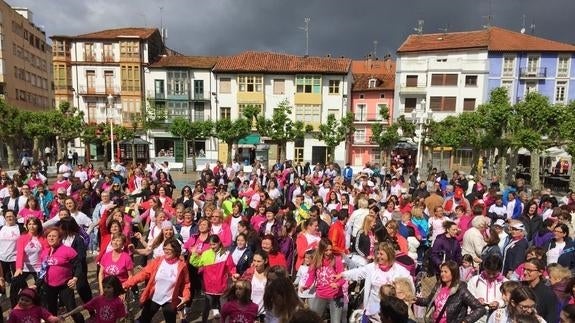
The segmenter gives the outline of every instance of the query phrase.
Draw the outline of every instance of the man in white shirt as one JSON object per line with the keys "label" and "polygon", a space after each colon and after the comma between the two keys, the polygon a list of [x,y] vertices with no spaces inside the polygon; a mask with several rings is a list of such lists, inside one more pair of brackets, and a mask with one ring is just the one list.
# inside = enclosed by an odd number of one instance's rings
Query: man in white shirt
{"label": "man in white shirt", "polygon": [[327,194],[331,191],[331,184],[329,180],[327,179],[325,180],[324,180],[323,184],[318,190],[318,195],[323,199],[321,200],[325,203],[327,203],[326,196],[327,198]]}
{"label": "man in white shirt", "polygon": [[72,169],[70,166],[68,161],[65,161],[59,166],[58,173],[62,174],[69,173],[67,174],[71,173]]}

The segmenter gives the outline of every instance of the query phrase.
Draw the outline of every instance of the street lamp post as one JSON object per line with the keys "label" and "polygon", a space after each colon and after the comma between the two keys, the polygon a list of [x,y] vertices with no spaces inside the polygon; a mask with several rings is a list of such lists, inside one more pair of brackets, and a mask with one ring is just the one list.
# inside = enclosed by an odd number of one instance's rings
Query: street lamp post
{"label": "street lamp post", "polygon": [[412,111],[412,119],[414,123],[418,126],[416,133],[418,143],[417,148],[416,164],[416,168],[420,169],[421,167],[423,154],[422,153],[423,129],[423,125],[427,123],[432,117],[432,113],[431,109],[427,109],[426,102],[424,98],[420,103],[419,107]]}
{"label": "street lamp post", "polygon": [[111,168],[113,168],[115,164],[114,149],[114,144],[113,123],[113,117],[111,113],[113,108],[114,102],[114,98],[112,94],[109,94],[107,98],[108,103],[107,116],[109,118],[110,122],[110,127],[111,153],[110,152],[111,160]]}

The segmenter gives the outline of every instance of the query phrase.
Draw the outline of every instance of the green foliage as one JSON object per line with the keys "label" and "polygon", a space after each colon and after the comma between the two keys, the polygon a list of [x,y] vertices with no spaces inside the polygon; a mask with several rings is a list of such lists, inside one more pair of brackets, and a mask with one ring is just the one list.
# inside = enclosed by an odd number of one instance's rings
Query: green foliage
{"label": "green foliage", "polygon": [[404,137],[413,138],[415,138],[416,134],[415,132],[416,128],[415,124],[406,119],[405,115],[401,115],[396,121],[397,126],[402,130],[402,133]]}
{"label": "green foliage", "polygon": [[388,150],[392,148],[396,145],[400,138],[398,131],[399,127],[396,123],[388,127],[384,127],[384,125],[380,123],[372,125],[372,138],[379,146]]}
{"label": "green foliage", "polygon": [[550,104],[548,98],[536,92],[531,92],[521,101],[515,104],[510,120],[511,140],[512,147],[521,148],[525,148],[531,151],[546,148],[542,136],[555,136],[557,132],[554,128],[558,126],[559,120],[559,114],[554,106]]}
{"label": "green foliage", "polygon": [[326,123],[319,126],[319,132],[314,133],[313,136],[317,139],[324,142],[326,144],[331,161],[333,160],[334,152],[335,147],[347,139],[355,130],[353,123],[353,113],[347,113],[341,120],[337,120],[335,114],[329,114]]}

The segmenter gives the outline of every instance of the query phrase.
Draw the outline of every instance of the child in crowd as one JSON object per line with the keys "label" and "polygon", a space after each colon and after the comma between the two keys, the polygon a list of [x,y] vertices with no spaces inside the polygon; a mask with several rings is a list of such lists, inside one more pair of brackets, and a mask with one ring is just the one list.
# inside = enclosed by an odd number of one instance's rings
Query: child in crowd
{"label": "child in crowd", "polygon": [[54,323],[59,322],[59,318],[53,315],[45,308],[40,306],[40,299],[35,289],[29,288],[25,288],[20,291],[19,295],[18,302],[11,312],[8,318],[8,323],[17,323],[21,322],[40,323],[43,319],[45,322]]}
{"label": "child in crowd", "polygon": [[503,322],[507,322],[508,315],[508,307],[510,299],[511,294],[517,287],[521,286],[521,283],[517,281],[513,281],[509,280],[511,281],[506,281],[502,283],[500,289],[503,300],[505,304],[505,307],[497,309],[490,315],[487,322],[490,323]]}
{"label": "child in crowd", "polygon": [[294,283],[297,287],[298,292],[298,296],[304,304],[307,304],[309,299],[315,298],[315,289],[313,285],[310,289],[302,289],[308,279],[308,275],[309,267],[315,250],[307,250],[304,256],[304,261],[298,270]]}
{"label": "child in crowd", "polygon": [[460,274],[460,280],[464,282],[466,282],[477,273],[474,267],[474,263],[473,258],[471,255],[467,254],[462,256],[462,264],[459,268]]}
{"label": "child in crowd", "polygon": [[258,313],[258,305],[251,301],[251,286],[250,282],[243,280],[237,280],[226,293],[224,298],[228,300],[222,307],[221,314],[221,322],[228,323],[236,323],[253,322],[256,320]]}
{"label": "child in crowd", "polygon": [[126,309],[123,302],[120,297],[124,292],[124,290],[120,281],[116,276],[109,276],[104,278],[102,282],[103,290],[103,294],[94,298],[87,303],[79,306],[68,313],[64,314],[61,318],[65,319],[66,318],[85,309],[92,313],[93,313],[94,322],[100,323],[109,322],[115,322],[127,316]]}

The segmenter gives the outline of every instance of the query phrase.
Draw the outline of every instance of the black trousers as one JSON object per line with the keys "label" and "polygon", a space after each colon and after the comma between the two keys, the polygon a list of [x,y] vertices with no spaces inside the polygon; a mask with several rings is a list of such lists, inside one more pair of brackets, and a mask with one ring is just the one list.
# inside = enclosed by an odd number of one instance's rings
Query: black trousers
{"label": "black trousers", "polygon": [[142,311],[138,320],[141,323],[149,323],[161,307],[164,318],[164,322],[171,323],[176,323],[177,311],[174,307],[170,301],[162,305],[160,305],[151,300],[147,300],[142,307]]}
{"label": "black trousers", "polygon": [[202,322],[204,323],[208,322],[208,318],[210,310],[213,309],[220,309],[220,295],[215,295],[205,294],[204,308],[202,314]]}
{"label": "black trousers", "polygon": [[[60,300],[65,307],[67,311],[71,311],[76,307],[76,303],[74,294],[74,290],[70,289],[67,285],[65,285],[54,287],[48,285],[44,283],[42,288],[45,289],[42,300],[49,312],[56,316],[58,315],[58,305]],[[77,323],[84,323],[84,318],[81,313],[77,313],[72,316],[73,320]]]}
{"label": "black trousers", "polygon": [[22,272],[22,274],[16,277],[13,277],[12,282],[10,286],[10,294],[9,296],[12,308],[18,303],[18,295],[21,290],[28,287],[27,279],[32,276],[37,285],[38,278],[36,272]]}

